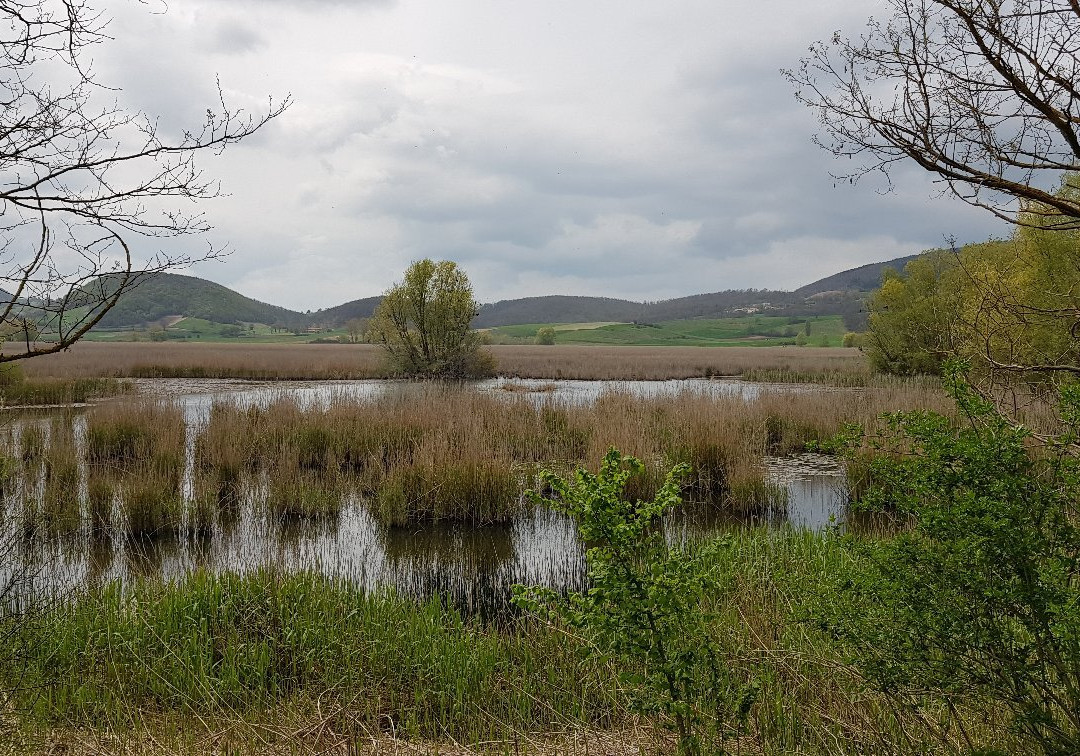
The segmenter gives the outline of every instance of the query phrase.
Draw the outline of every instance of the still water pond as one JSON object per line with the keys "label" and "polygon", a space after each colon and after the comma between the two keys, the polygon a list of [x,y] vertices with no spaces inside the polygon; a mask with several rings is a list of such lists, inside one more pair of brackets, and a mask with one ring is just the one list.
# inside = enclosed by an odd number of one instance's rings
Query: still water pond
{"label": "still water pond", "polygon": [[[423,598],[440,593],[467,611],[485,615],[502,611],[514,583],[539,584],[579,590],[584,582],[584,549],[567,518],[541,508],[504,525],[479,527],[443,524],[398,528],[377,524],[359,499],[348,499],[336,519],[318,522],[281,522],[253,503],[258,492],[242,501],[235,517],[215,523],[209,533],[132,541],[118,534],[94,542],[86,535],[63,539],[23,539],[10,532],[11,516],[0,523],[0,542],[12,543],[11,558],[0,562],[0,586],[10,574],[26,574],[19,593],[33,595],[143,576],[162,576],[172,580],[199,568],[242,572],[267,567],[289,571],[312,570],[369,587],[391,586],[403,593]],[[769,481],[787,490],[787,503],[754,516],[738,517],[698,511],[671,515],[664,524],[672,542],[702,539],[731,527],[755,522],[819,530],[843,523],[846,505],[842,468],[834,459],[817,454],[764,460]],[[234,381],[139,381],[139,392],[168,396],[183,406],[188,425],[189,447],[215,401],[264,406],[286,395],[302,406],[324,405],[333,399],[365,399],[424,390],[422,385],[390,381],[306,382],[266,385]],[[587,403],[614,390],[646,397],[688,392],[753,399],[765,390],[809,391],[815,388],[766,386],[740,381],[710,380],[649,382],[519,381],[496,380],[479,383],[475,390],[509,396],[534,396],[540,401]]]}

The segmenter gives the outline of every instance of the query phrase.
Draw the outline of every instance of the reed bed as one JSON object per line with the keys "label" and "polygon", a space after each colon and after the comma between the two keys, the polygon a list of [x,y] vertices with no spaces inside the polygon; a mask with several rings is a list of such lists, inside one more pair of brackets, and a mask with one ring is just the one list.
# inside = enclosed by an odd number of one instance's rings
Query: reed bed
{"label": "reed bed", "polygon": [[111,519],[111,492],[115,492],[121,504],[121,529],[128,537],[143,538],[178,530],[185,526],[185,506],[181,489],[182,476],[185,468],[185,423],[181,407],[167,402],[135,400],[112,403],[92,408],[86,418],[86,456],[88,467],[88,497],[92,499],[93,527],[98,529],[107,524],[102,520]]}
{"label": "reed bed", "polygon": [[114,378],[96,377],[62,378],[49,377],[40,379],[24,380],[17,383],[7,383],[0,386],[0,406],[9,408],[16,407],[48,406],[82,404],[91,400],[122,395],[130,392],[132,387],[130,382]]}
{"label": "reed bed", "polygon": [[[328,379],[358,379],[388,376],[381,349],[375,345],[119,343],[81,342],[64,352],[27,361],[24,368],[28,378],[41,379],[106,378],[221,378],[267,380]],[[856,349],[780,347],[669,347],[501,346],[488,346],[501,376],[539,379],[628,380],[656,380],[744,375],[751,370],[766,371],[760,375],[865,375],[868,371],[866,357]]]}
{"label": "reed bed", "polygon": [[682,489],[687,506],[748,515],[784,505],[783,490],[766,482],[762,458],[804,450],[808,444],[831,438],[849,422],[869,423],[882,412],[916,407],[949,410],[943,393],[931,382],[893,381],[858,390],[764,390],[755,397],[711,396],[693,392],[650,398],[612,391],[589,404],[563,404],[545,394],[481,393],[459,386],[422,386],[374,400],[334,396],[325,406],[302,406],[287,396],[263,406],[240,407],[221,400],[212,407],[207,423],[194,436],[192,492],[184,494],[181,477],[187,466],[184,417],[178,406],[144,397],[91,408],[86,420],[85,455],[88,471],[84,489],[69,420],[54,422],[51,444],[41,424],[26,424],[18,440],[26,469],[45,463],[44,497],[47,521],[54,532],[73,532],[83,527],[103,535],[111,525],[133,538],[180,532],[209,533],[217,521],[234,518],[244,500],[279,520],[334,520],[354,495],[382,525],[395,526],[442,520],[480,525],[509,522],[532,506],[525,494],[536,487],[541,469],[568,474],[578,467],[594,468],[611,446],[643,460],[646,468],[627,483],[630,498],[651,499],[671,466],[687,462],[691,471]]}
{"label": "reed bed", "polygon": [[542,379],[621,380],[659,380],[727,376],[742,376],[753,369],[799,373],[863,373],[867,371],[867,359],[859,350],[836,348],[765,347],[629,347],[569,346],[491,346],[490,350],[496,359],[498,372],[501,376]]}

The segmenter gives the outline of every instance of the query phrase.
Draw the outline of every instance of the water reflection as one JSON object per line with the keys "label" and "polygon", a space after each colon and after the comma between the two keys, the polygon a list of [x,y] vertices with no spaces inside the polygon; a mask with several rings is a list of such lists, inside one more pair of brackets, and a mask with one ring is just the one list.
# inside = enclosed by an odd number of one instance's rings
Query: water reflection
{"label": "water reflection", "polygon": [[[40,463],[14,481],[0,505],[0,588],[16,573],[22,578],[17,591],[21,596],[46,595],[79,587],[96,587],[116,579],[127,581],[143,576],[176,579],[197,569],[243,572],[265,567],[286,571],[311,570],[368,588],[388,586],[421,599],[436,595],[473,613],[491,617],[506,614],[512,584],[541,584],[564,590],[584,589],[584,549],[567,517],[539,508],[505,525],[477,528],[452,523],[401,528],[381,527],[370,515],[363,499],[354,491],[344,491],[341,511],[331,518],[299,520],[272,516],[266,504],[268,481],[245,473],[243,491],[206,529],[131,540],[112,530],[88,529],[64,538],[24,528],[36,519],[36,513],[22,511],[24,501],[35,501],[44,484]],[[820,454],[766,459],[768,481],[786,490],[786,503],[741,517],[705,507],[692,507],[664,522],[669,536],[675,542],[696,541],[751,522],[821,530],[844,522],[848,516],[841,464]],[[426,391],[422,385],[388,381],[352,381],[265,387],[231,385],[224,391],[178,394],[189,423],[183,488],[189,500],[206,486],[191,463],[197,427],[207,420],[213,401],[225,399],[243,406],[265,406],[288,395],[302,406],[323,405],[338,397],[371,398],[394,392]],[[741,381],[593,382],[577,381],[535,382],[498,380],[482,383],[478,390],[514,395],[535,393],[538,401],[588,402],[614,390],[652,396],[694,391],[708,394],[754,396],[762,387]],[[13,424],[1,441],[10,453],[32,444],[35,426],[47,435],[53,415]],[[93,484],[83,463],[78,473],[79,500],[84,513],[93,513]],[[73,443],[85,447],[85,418],[74,417]]]}

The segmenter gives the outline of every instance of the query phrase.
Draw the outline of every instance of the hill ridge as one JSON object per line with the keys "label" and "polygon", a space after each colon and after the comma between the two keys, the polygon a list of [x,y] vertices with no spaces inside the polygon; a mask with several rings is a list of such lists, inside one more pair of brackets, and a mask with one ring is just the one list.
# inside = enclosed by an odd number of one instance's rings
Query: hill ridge
{"label": "hill ridge", "polygon": [[[657,301],[638,301],[602,296],[547,295],[500,300],[482,305],[474,324],[478,328],[535,323],[606,322],[656,322],[773,310],[787,314],[850,314],[859,311],[864,295],[880,284],[881,275],[888,266],[899,270],[917,254],[891,260],[866,264],[828,276],[791,291],[760,289],[735,289],[698,294]],[[197,276],[162,272],[147,275],[103,318],[100,327],[113,328],[149,324],[170,316],[181,316],[221,323],[261,323],[295,329],[317,326],[336,328],[351,320],[371,317],[382,296],[361,298],[306,314],[251,298],[225,286]]]}

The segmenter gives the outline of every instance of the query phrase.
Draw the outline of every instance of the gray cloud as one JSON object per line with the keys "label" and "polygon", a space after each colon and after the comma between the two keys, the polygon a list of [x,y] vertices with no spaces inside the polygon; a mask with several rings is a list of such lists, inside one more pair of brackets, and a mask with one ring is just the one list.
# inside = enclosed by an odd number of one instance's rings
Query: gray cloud
{"label": "gray cloud", "polygon": [[236,19],[225,19],[216,25],[207,40],[207,49],[213,52],[225,54],[236,54],[249,53],[257,50],[265,45],[265,39],[256,29],[240,20]]}
{"label": "gray cloud", "polygon": [[653,299],[732,287],[794,287],[847,267],[940,245],[946,234],[973,241],[1004,230],[1000,224],[958,202],[936,199],[927,177],[912,169],[899,170],[891,195],[869,185],[832,187],[830,157],[811,145],[814,117],[797,104],[777,70],[794,64],[810,42],[841,26],[857,31],[878,3],[853,8],[844,0],[725,8],[710,0],[685,0],[665,5],[642,2],[539,0],[505,5],[473,0],[451,4],[179,0],[163,16],[125,10],[101,69],[135,107],[159,114],[166,129],[197,121],[216,98],[215,77],[219,75],[230,101],[257,112],[268,94],[293,93],[297,105],[257,138],[205,163],[230,195],[204,207],[220,240],[228,240],[235,253],[225,262],[195,271],[266,301],[312,310],[383,291],[419,256],[450,257],[465,265],[482,300],[559,292]]}

